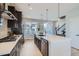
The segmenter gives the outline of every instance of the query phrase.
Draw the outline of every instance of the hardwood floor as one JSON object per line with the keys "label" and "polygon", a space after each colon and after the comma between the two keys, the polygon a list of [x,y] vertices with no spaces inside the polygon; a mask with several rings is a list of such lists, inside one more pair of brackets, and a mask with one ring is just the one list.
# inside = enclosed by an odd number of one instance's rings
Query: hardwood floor
{"label": "hardwood floor", "polygon": [[71,56],[79,56],[79,49],[72,48],[71,51]]}
{"label": "hardwood floor", "polygon": [[32,39],[26,39],[24,44],[21,50],[20,56],[42,56],[41,52],[39,50],[35,44],[34,45],[34,40]]}

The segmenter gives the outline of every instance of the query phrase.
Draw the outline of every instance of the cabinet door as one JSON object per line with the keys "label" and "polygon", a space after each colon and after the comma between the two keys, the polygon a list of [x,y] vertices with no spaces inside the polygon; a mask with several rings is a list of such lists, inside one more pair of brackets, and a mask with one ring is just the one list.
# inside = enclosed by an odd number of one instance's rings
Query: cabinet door
{"label": "cabinet door", "polygon": [[14,49],[11,51],[10,56],[17,56],[17,48],[15,46]]}
{"label": "cabinet door", "polygon": [[8,10],[13,13],[14,13],[15,9],[15,7],[13,6],[8,6]]}
{"label": "cabinet door", "polygon": [[20,52],[21,46],[20,42],[18,42],[17,47],[16,51],[17,49],[17,56],[20,56]]}
{"label": "cabinet door", "polygon": [[24,37],[22,36],[20,40],[20,44],[23,45],[24,43]]}
{"label": "cabinet door", "polygon": [[21,27],[22,21],[22,12],[18,11],[17,10],[15,14],[14,12],[15,17],[18,19],[17,21],[19,33],[22,33],[22,25]]}
{"label": "cabinet door", "polygon": [[42,39],[41,44],[41,52],[43,55],[44,56],[48,56],[48,48],[49,50],[48,45],[48,41],[44,39]]}
{"label": "cabinet door", "polygon": [[7,22],[9,28],[15,28],[15,25],[16,21],[14,20],[8,20],[8,24]]}

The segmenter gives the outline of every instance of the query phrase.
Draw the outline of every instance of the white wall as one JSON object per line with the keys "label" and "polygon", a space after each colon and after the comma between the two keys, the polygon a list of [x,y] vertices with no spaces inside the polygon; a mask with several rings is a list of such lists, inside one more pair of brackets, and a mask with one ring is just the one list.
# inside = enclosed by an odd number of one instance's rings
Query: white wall
{"label": "white wall", "polygon": [[[75,30],[79,28],[78,27],[79,24],[77,24],[79,21],[79,8],[75,8],[77,9],[72,10],[69,12],[68,13],[66,17],[66,36],[68,37],[74,34],[71,33],[78,32],[78,29],[77,31]],[[76,27],[76,25],[77,25],[77,26]]]}
{"label": "white wall", "polygon": [[71,11],[67,14],[66,23],[66,37],[70,37],[72,39],[71,44],[72,42],[72,47],[77,48],[79,48],[79,36],[75,36],[78,35],[79,35],[79,8],[77,8]]}

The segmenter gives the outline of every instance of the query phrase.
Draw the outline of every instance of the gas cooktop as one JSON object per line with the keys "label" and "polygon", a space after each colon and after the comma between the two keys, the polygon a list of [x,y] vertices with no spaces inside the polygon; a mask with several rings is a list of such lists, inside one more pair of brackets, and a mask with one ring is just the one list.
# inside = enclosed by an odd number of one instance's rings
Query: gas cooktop
{"label": "gas cooktop", "polygon": [[5,42],[17,41],[16,40],[16,36],[10,36],[0,39],[0,43]]}

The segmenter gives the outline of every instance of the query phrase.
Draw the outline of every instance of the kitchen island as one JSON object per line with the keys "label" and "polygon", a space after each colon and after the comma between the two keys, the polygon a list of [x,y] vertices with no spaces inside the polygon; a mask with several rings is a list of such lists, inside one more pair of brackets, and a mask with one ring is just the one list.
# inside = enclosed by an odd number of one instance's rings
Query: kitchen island
{"label": "kitchen island", "polygon": [[40,49],[41,53],[45,56],[70,56],[71,54],[71,40],[68,38],[60,36],[54,35],[49,35],[45,36],[37,36],[36,35],[37,41],[35,39],[36,43],[38,40],[40,40],[40,44],[38,42],[38,45],[36,44],[39,48],[39,45],[41,48]]}
{"label": "kitchen island", "polygon": [[20,50],[22,46],[23,42],[24,44],[23,36],[21,35],[16,35],[16,40],[15,41],[5,42],[0,43],[0,56],[18,56],[20,54]]}

